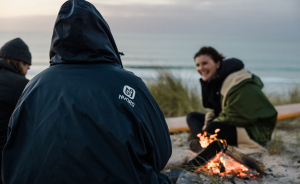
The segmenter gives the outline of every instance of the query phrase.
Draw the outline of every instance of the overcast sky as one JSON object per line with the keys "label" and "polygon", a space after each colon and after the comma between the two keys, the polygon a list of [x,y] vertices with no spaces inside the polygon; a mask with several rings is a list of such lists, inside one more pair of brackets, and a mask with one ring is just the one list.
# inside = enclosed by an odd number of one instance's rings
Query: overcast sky
{"label": "overcast sky", "polygon": [[[173,33],[188,34],[199,34],[204,33],[223,34],[250,34],[293,35],[299,35],[300,29],[300,0],[209,0],[112,0],[90,0],[89,2],[93,3],[109,24],[113,32],[122,33],[160,33],[169,34]],[[65,1],[63,0],[0,0],[0,31],[52,31],[55,20],[60,7]]]}

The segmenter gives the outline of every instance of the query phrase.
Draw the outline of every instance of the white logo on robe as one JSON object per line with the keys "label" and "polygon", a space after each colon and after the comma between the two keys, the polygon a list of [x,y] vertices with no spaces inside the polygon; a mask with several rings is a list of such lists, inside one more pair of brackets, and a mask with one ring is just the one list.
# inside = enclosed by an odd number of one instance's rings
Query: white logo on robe
{"label": "white logo on robe", "polygon": [[134,99],[135,95],[135,90],[132,88],[126,85],[125,85],[123,89],[123,93],[128,97],[131,99]]}

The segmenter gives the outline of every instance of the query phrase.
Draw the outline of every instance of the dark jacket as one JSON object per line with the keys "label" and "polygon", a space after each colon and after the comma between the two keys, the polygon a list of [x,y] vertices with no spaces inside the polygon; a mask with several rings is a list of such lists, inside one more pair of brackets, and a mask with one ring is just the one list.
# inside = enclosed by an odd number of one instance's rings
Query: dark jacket
{"label": "dark jacket", "polygon": [[7,129],[9,121],[10,118],[21,95],[21,94],[25,87],[28,82],[28,81],[25,77],[20,74],[18,74],[15,68],[11,65],[1,60],[0,61],[0,141],[1,159],[2,157],[2,151],[6,142],[7,138]]}
{"label": "dark jacket", "polygon": [[21,97],[9,125],[9,137],[3,152],[3,177],[4,183],[41,183],[46,184],[63,183],[168,183],[166,176],[160,173],[170,158],[171,152],[171,144],[168,129],[163,114],[144,83],[140,78],[122,68],[117,48],[107,23],[93,5],[84,1],[68,1],[62,6],[55,24],[50,54],[51,58],[51,66],[33,78],[29,83]]}
{"label": "dark jacket", "polygon": [[222,61],[221,66],[218,72],[217,76],[210,81],[203,81],[201,78],[200,80],[202,92],[202,102],[204,107],[207,108],[213,109],[214,111],[215,116],[218,116],[221,111],[222,110],[220,100],[221,102],[221,96],[220,92],[223,82],[226,78],[226,77],[232,73],[244,68],[244,64],[240,60],[233,58],[229,59],[227,59]]}

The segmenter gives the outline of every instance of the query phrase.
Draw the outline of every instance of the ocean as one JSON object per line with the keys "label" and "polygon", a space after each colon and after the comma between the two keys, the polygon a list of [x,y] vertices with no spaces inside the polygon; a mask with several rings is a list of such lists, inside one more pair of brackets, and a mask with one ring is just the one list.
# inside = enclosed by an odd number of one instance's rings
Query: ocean
{"label": "ocean", "polygon": [[[300,86],[300,36],[295,36],[287,35],[283,36],[265,35],[260,36],[256,35],[183,35],[161,34],[113,34],[119,51],[126,55],[121,58],[125,69],[130,70],[145,81],[155,80],[158,74],[157,69],[163,69],[169,71],[176,77],[187,83],[189,86],[200,90],[199,80],[200,76],[196,71],[193,58],[194,54],[203,46],[211,46],[215,48],[227,58],[235,57],[243,61],[246,69],[259,76],[260,76],[265,85],[264,92],[268,94],[286,94],[296,86]],[[49,66],[49,54],[52,32],[0,32],[0,46],[12,39],[18,37],[22,38],[27,44],[32,54],[32,65],[26,76],[29,80]]]}

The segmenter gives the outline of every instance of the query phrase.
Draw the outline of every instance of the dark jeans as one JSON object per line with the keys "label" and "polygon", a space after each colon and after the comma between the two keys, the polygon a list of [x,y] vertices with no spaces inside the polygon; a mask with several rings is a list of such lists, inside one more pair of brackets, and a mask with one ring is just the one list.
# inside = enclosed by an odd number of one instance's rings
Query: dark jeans
{"label": "dark jeans", "polygon": [[[210,134],[215,134],[215,129],[220,129],[220,131],[216,134],[218,134],[217,138],[226,140],[228,145],[238,146],[237,145],[237,136],[236,127],[227,124],[222,122],[210,122],[205,129],[206,132]],[[196,134],[203,133],[202,127],[203,129],[205,118],[205,114],[200,113],[196,112],[192,112],[187,115],[187,123],[189,127],[191,132],[190,139],[194,139],[198,138]]]}

